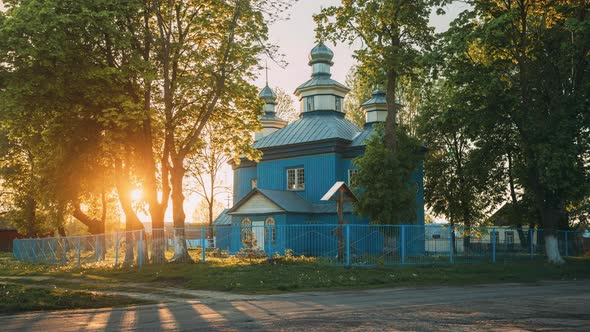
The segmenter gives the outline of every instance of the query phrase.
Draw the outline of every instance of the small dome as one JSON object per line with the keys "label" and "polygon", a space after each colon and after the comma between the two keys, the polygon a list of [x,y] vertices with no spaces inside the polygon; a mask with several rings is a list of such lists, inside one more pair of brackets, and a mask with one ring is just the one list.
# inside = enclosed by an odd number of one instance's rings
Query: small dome
{"label": "small dome", "polygon": [[277,97],[276,95],[271,88],[267,85],[261,90],[261,91],[259,94],[259,98],[263,100],[268,104],[271,104],[275,102]]}
{"label": "small dome", "polygon": [[385,104],[387,103],[386,99],[386,95],[384,91],[379,88],[378,88],[372,92],[372,98],[368,100],[361,104],[361,107],[372,105],[376,105]]}
{"label": "small dome", "polygon": [[333,51],[331,50],[325,45],[321,42],[319,44],[314,47],[311,51],[309,55],[309,64],[311,65],[315,63],[327,63],[331,65],[333,64],[332,60],[334,55]]}

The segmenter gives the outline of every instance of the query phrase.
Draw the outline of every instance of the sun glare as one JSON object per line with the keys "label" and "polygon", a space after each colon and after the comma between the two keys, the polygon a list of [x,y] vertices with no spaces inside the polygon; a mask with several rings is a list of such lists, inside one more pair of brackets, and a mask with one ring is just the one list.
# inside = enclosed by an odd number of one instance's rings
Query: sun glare
{"label": "sun glare", "polygon": [[143,195],[141,190],[140,189],[136,189],[131,192],[131,197],[133,201],[139,201],[142,197]]}

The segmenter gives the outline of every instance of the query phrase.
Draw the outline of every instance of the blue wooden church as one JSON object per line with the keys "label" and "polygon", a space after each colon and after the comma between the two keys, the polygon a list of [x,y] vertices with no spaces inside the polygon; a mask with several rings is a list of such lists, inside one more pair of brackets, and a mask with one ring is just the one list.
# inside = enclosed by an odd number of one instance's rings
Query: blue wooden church
{"label": "blue wooden church", "polygon": [[[385,94],[381,91],[375,91],[371,99],[360,105],[366,115],[366,125],[361,129],[346,119],[343,110],[343,99],[350,89],[331,78],[331,69],[334,53],[321,42],[312,49],[309,55],[309,64],[312,69],[311,78],[296,89],[295,94],[299,101],[301,113],[299,119],[289,124],[275,114],[276,96],[267,83],[258,96],[265,102],[263,115],[260,120],[263,126],[263,131],[256,133],[254,147],[263,152],[262,157],[257,163],[243,158],[240,163],[232,165],[234,172],[234,205],[215,220],[217,247],[232,253],[243,247],[245,236],[255,237],[258,248],[278,252],[288,248],[300,254],[312,255],[330,247],[336,240],[334,225],[338,223],[336,205],[333,201],[320,200],[336,182],[341,181],[350,185],[356,173],[353,159],[364,152],[366,139],[374,132],[374,125],[385,120],[387,116]],[[422,165],[413,176],[417,186],[417,224],[424,225]],[[345,204],[343,210],[345,223],[353,225],[369,224],[370,220],[357,216],[350,204]]]}

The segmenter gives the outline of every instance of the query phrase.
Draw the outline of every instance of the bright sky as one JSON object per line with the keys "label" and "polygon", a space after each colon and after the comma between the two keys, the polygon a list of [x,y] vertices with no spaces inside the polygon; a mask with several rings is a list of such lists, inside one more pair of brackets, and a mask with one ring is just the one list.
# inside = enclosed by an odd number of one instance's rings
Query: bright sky
{"label": "bright sky", "polygon": [[[308,53],[315,45],[315,24],[311,15],[319,12],[322,8],[340,4],[340,0],[299,0],[290,10],[290,20],[277,22],[270,27],[270,42],[277,44],[280,48],[280,53],[285,55],[284,60],[288,62],[287,68],[282,68],[277,64],[269,60],[269,85],[274,88],[278,86],[289,93],[293,93],[296,87],[308,80],[312,71],[308,64]],[[334,65],[332,69],[332,78],[344,84],[346,75],[351,67],[355,62],[352,56],[354,50],[347,44],[341,44],[335,45],[326,43],[334,52]],[[449,24],[459,13],[467,8],[464,3],[456,3],[446,8],[446,15],[440,16],[433,14],[431,18],[431,25],[435,27],[437,32],[442,32],[448,29]],[[261,72],[259,78],[255,83],[258,87],[263,87],[265,83],[265,74]]]}

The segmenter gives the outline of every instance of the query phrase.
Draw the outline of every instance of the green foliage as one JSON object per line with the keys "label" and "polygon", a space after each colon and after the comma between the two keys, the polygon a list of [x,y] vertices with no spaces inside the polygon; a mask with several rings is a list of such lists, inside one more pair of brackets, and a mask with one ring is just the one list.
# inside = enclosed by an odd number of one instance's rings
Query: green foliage
{"label": "green foliage", "polygon": [[486,147],[481,146],[483,138],[472,135],[473,119],[479,110],[470,103],[475,97],[466,89],[456,89],[446,81],[440,79],[429,91],[420,111],[418,133],[421,140],[429,149],[425,161],[425,201],[435,215],[444,216],[454,225],[474,226],[485,221],[485,217],[495,209],[497,203],[504,198],[507,184],[505,180],[503,161],[496,158],[497,154]]}
{"label": "green foliage", "polygon": [[340,41],[352,44],[359,40],[362,46],[353,53],[359,64],[359,71],[373,83],[384,82],[386,86],[388,116],[384,128],[384,139],[386,147],[393,151],[397,148],[396,137],[397,111],[396,103],[399,98],[398,86],[400,79],[413,75],[414,69],[420,66],[423,51],[429,48],[434,39],[433,34],[434,29],[428,25],[429,16],[433,6],[449,2],[444,0],[398,0],[388,1],[372,0],[366,1],[353,0],[344,2],[339,6],[332,6],[324,9],[313,17],[317,24],[316,35],[319,40],[327,39],[335,42]]}
{"label": "green foliage", "polygon": [[[308,257],[283,256],[270,264],[264,259],[250,261],[230,258],[218,259],[208,258],[208,264],[184,264],[146,265],[140,271],[136,268],[89,267],[84,269],[67,267],[56,269],[52,267],[27,264],[28,269],[19,269],[21,275],[42,275],[61,278],[73,278],[73,281],[86,280],[93,288],[106,287],[123,291],[129,291],[128,282],[154,287],[172,285],[189,289],[227,291],[252,294],[257,293],[273,293],[289,291],[362,289],[386,287],[459,285],[510,282],[530,282],[548,280],[569,280],[585,278],[590,272],[589,258],[570,259],[568,266],[553,266],[537,261],[525,261],[508,264],[472,264],[404,266],[388,266],[349,268],[330,266]],[[12,275],[15,262],[11,259],[0,265],[0,275]],[[58,280],[50,279],[49,283],[59,285]],[[149,288],[142,288],[141,292],[147,292]]]}
{"label": "green foliage", "polygon": [[79,309],[93,308],[116,307],[143,304],[149,304],[149,301],[139,300],[124,296],[99,294],[95,292],[81,291],[73,291],[56,288],[49,289],[10,284],[0,284],[0,290],[3,300],[0,304],[0,314],[12,314],[29,311],[50,310]]}
{"label": "green foliage", "polygon": [[356,208],[359,213],[368,217],[376,223],[385,224],[407,224],[416,222],[416,185],[413,180],[413,173],[417,171],[422,158],[422,148],[419,142],[408,135],[402,130],[398,130],[398,150],[394,153],[385,147],[383,143],[383,131],[381,127],[377,127],[374,134],[367,143],[365,153],[353,160],[359,171],[355,181],[359,188],[358,201]]}
{"label": "green foliage", "polygon": [[439,71],[448,79],[451,89],[457,90],[466,97],[462,102],[475,110],[465,118],[464,126],[483,155],[483,169],[491,170],[489,164],[504,165],[504,183],[512,180],[516,189],[512,201],[529,197],[548,235],[555,229],[567,227],[568,209],[578,206],[590,193],[588,159],[590,148],[588,140],[589,114],[588,94],[590,90],[590,64],[588,60],[590,27],[588,23],[589,7],[581,2],[513,1],[473,1],[474,10],[464,13],[451,25],[451,29],[444,35],[440,56],[442,60]]}

